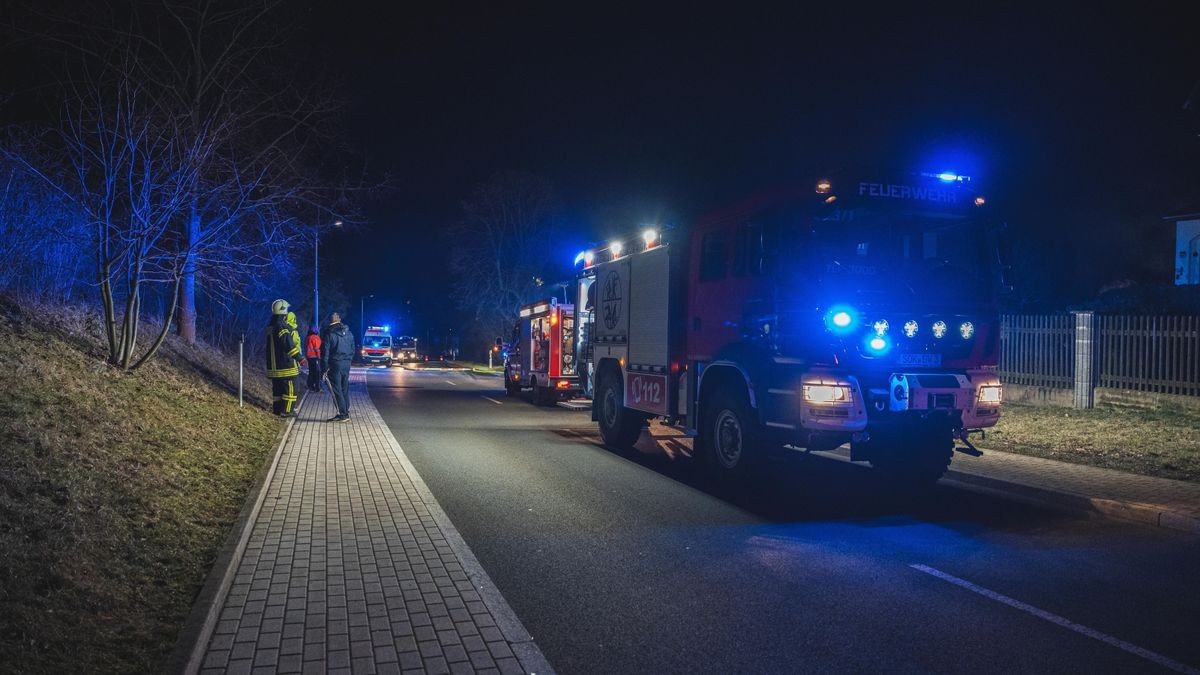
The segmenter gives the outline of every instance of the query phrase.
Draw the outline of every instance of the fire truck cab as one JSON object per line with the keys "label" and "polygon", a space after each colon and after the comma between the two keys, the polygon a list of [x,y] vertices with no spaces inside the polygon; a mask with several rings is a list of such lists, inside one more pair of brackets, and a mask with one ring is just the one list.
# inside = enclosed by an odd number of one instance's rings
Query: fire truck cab
{"label": "fire truck cab", "polygon": [[943,174],[869,178],[841,175],[754,198],[700,220],[683,241],[675,245],[658,232],[648,230],[641,241],[624,240],[585,254],[581,287],[594,287],[594,317],[588,350],[595,373],[594,418],[606,443],[616,447],[632,446],[651,417],[682,426],[695,440],[695,453],[718,473],[738,476],[757,464],[769,447],[789,446],[820,451],[851,443],[851,459],[867,461],[900,484],[929,485],[944,473],[955,450],[977,454],[967,434],[995,425],[1000,413],[1001,387],[996,371],[1000,323],[995,302],[1002,268],[984,197],[971,190],[967,177]]}
{"label": "fire truck cab", "polygon": [[577,395],[580,391],[580,381],[576,367],[574,309],[572,305],[560,304],[553,298],[522,305],[510,342],[510,346],[505,361],[505,387],[509,396],[516,396],[526,389],[532,390],[534,404],[551,405],[557,401]]}

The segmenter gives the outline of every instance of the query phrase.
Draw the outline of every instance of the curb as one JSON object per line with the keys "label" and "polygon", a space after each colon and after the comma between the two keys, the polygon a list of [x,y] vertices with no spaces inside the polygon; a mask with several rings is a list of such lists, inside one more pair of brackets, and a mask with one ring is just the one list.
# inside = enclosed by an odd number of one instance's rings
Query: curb
{"label": "curb", "polygon": [[371,399],[371,406],[374,416],[385,431],[389,446],[412,482],[413,486],[440,529],[447,543],[462,563],[464,570],[479,593],[484,604],[496,620],[497,626],[508,642],[524,671],[533,675],[554,675],[555,672],[529,632],[488,575],[405,453]]}
{"label": "curb", "polygon": [[[283,448],[297,418],[293,417],[288,419],[276,442],[271,462],[265,463],[234,524],[193,603],[192,608],[177,640],[175,647],[163,671],[191,675],[199,672],[225,600],[245,551],[257,517],[265,500],[268,487],[279,463]],[[308,392],[306,390],[298,405],[298,409],[302,408]]]}
{"label": "curb", "polygon": [[[1191,515],[1170,510],[1160,505],[1093,497],[955,470],[951,467],[939,483],[947,486],[979,492],[1012,500],[1052,508],[1090,517],[1103,517],[1200,535],[1200,518]],[[836,452],[821,452],[813,454],[851,464],[848,457]]]}
{"label": "curb", "polygon": [[976,488],[1026,501],[1055,507],[1091,516],[1099,516],[1196,534],[1200,534],[1200,518],[1167,509],[1160,505],[1101,498],[1054,490],[958,471],[950,469],[942,482],[967,488]]}

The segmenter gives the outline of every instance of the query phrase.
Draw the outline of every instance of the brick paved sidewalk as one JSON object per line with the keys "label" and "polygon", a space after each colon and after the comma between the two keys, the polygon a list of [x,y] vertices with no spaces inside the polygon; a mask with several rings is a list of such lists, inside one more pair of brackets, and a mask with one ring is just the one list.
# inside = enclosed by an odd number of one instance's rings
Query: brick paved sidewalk
{"label": "brick paved sidewalk", "polygon": [[350,423],[324,423],[335,412],[329,394],[310,394],[288,435],[277,466],[202,661],[201,673],[279,672],[382,673],[551,672],[539,650],[481,568],[400,449],[366,393],[364,374],[354,373]]}

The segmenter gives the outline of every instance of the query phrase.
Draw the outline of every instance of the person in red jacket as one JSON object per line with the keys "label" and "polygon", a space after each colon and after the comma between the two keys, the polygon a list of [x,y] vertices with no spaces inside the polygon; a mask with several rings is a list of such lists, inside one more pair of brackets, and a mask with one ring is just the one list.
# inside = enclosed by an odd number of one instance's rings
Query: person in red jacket
{"label": "person in red jacket", "polygon": [[321,353],[321,338],[315,327],[310,327],[305,342],[305,350],[308,363],[308,371],[307,386],[310,391],[317,392],[321,390],[322,366],[320,357]]}

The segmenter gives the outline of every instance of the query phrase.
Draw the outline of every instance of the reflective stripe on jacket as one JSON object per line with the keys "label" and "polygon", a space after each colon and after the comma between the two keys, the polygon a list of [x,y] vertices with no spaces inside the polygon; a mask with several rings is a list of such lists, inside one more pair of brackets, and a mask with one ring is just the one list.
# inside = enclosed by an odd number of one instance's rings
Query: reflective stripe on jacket
{"label": "reflective stripe on jacket", "polygon": [[300,354],[300,342],[298,334],[294,325],[289,325],[288,317],[281,315],[274,315],[266,330],[267,359],[266,360],[267,374],[268,378],[280,378],[293,377],[299,375],[299,365],[297,358]]}

